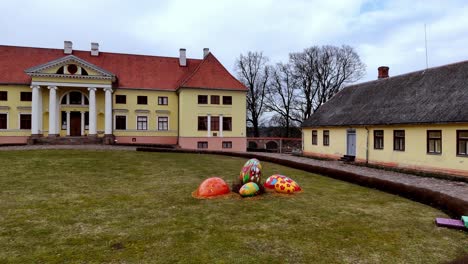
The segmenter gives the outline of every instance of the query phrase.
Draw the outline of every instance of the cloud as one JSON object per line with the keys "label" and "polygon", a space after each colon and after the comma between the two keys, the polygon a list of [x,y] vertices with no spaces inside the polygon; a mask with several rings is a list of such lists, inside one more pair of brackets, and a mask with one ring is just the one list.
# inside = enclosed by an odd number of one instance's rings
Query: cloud
{"label": "cloud", "polygon": [[376,68],[381,65],[390,65],[390,74],[394,75],[425,68],[424,24],[427,24],[429,60],[430,67],[467,59],[468,52],[467,41],[468,4],[463,0],[443,1],[430,0],[424,1],[333,0],[323,1],[293,0],[287,1],[259,0],[255,1],[241,0],[212,1],[208,0],[192,1],[175,0],[153,1],[104,1],[81,0],[79,4],[75,1],[31,1],[3,1],[1,21],[0,44],[62,48],[64,40],[73,40],[75,49],[88,49],[91,41],[98,41],[103,51],[169,56],[178,56],[178,49],[185,46],[189,57],[201,58],[203,48],[208,47],[232,73],[236,57],[249,51],[263,51],[272,63],[286,61],[290,52],[297,52],[313,45],[338,45],[347,44],[355,47],[366,65],[368,74],[362,81],[376,79]]}

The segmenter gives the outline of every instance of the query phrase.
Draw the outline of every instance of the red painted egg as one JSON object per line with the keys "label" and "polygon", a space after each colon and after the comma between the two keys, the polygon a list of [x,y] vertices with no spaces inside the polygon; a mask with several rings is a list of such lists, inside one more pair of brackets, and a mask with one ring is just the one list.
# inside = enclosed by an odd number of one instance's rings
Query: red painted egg
{"label": "red painted egg", "polygon": [[230,191],[229,187],[226,182],[222,179],[218,177],[213,177],[205,180],[201,183],[197,190],[197,196],[202,197],[209,197],[221,195],[229,193]]}

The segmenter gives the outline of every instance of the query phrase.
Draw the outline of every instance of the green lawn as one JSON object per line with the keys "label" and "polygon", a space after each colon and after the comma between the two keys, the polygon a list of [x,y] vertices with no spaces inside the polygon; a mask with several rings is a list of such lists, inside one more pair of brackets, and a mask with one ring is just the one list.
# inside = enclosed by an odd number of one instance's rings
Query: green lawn
{"label": "green lawn", "polygon": [[245,159],[208,155],[119,151],[89,151],[48,150],[44,151],[0,151],[0,263],[149,263],[160,262],[165,263],[378,263],[438,263],[468,253],[468,241],[466,233],[436,227],[433,222],[435,217],[445,217],[443,213],[430,207],[388,194],[270,163],[263,163],[264,179],[275,172],[288,175],[298,182],[305,191],[288,198],[267,194],[260,198],[200,200],[192,198],[191,194],[204,179],[211,176],[219,176],[231,183],[236,179]]}

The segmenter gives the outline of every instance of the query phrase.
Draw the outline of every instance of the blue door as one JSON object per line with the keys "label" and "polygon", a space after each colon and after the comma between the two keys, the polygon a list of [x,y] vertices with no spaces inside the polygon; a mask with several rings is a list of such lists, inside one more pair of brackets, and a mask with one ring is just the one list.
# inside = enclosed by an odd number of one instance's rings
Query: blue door
{"label": "blue door", "polygon": [[356,156],[356,134],[355,130],[349,130],[347,133],[347,155],[352,156]]}

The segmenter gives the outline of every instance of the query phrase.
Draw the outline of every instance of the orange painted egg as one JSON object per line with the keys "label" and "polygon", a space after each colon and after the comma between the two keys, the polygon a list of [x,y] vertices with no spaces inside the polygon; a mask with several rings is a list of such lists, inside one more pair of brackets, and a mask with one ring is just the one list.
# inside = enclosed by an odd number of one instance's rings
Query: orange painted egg
{"label": "orange painted egg", "polygon": [[205,180],[201,183],[197,190],[197,195],[200,197],[208,197],[221,195],[229,193],[230,191],[229,187],[226,182],[222,179],[218,177],[213,177]]}
{"label": "orange painted egg", "polygon": [[275,187],[275,191],[282,193],[291,194],[295,192],[295,187],[292,182],[288,182],[284,179],[280,179],[276,182]]}
{"label": "orange painted egg", "polygon": [[241,170],[239,178],[239,181],[243,184],[250,182],[254,182],[260,185],[261,179],[262,172],[261,174],[262,167],[260,161],[256,159],[251,159],[246,162]]}
{"label": "orange painted egg", "polygon": [[259,190],[259,186],[255,183],[254,182],[250,182],[245,184],[240,188],[239,193],[240,195],[244,197],[254,196],[258,194]]}

